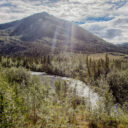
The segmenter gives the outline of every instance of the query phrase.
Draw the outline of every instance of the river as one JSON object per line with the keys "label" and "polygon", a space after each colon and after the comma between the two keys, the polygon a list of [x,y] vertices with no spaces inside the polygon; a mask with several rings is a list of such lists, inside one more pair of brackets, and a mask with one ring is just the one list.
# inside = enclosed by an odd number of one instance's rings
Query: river
{"label": "river", "polygon": [[88,86],[83,82],[82,81],[71,78],[64,77],[52,75],[49,75],[44,72],[30,72],[31,75],[36,76],[40,76],[40,81],[42,77],[43,78],[47,78],[51,81],[52,85],[56,80],[59,80],[66,81],[68,85],[72,88],[76,88],[76,94],[81,97],[83,97],[89,100],[89,102],[93,109],[94,108],[97,106],[97,102],[101,99],[100,98],[97,93],[96,93]]}

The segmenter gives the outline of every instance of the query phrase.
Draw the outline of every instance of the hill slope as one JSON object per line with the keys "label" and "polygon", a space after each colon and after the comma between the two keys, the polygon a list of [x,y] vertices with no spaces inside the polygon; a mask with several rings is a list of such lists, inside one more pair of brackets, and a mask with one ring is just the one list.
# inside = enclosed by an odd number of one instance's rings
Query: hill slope
{"label": "hill slope", "polygon": [[121,45],[128,47],[128,42],[124,43]]}
{"label": "hill slope", "polygon": [[48,14],[49,13],[42,12],[44,13],[38,13],[20,20],[15,21],[10,23],[2,24],[0,26],[0,52],[1,54],[10,55],[30,55],[34,56],[61,52],[63,51],[74,52],[94,53],[101,52],[126,52],[128,51],[124,49],[126,48],[119,48],[118,46],[108,43],[94,35],[78,26],[74,24],[64,20],[62,20],[53,16]]}

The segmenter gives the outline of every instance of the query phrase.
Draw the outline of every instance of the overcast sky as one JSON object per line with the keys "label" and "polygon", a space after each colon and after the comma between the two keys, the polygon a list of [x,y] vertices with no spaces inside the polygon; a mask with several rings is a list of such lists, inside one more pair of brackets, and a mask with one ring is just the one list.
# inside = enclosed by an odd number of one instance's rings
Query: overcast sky
{"label": "overcast sky", "polygon": [[28,16],[32,14],[45,11],[46,12],[53,15],[66,20],[71,21],[75,23],[104,39],[109,42],[114,43],[121,43],[128,42],[128,0],[0,0],[0,23],[10,22],[11,21],[23,18],[23,17]]}

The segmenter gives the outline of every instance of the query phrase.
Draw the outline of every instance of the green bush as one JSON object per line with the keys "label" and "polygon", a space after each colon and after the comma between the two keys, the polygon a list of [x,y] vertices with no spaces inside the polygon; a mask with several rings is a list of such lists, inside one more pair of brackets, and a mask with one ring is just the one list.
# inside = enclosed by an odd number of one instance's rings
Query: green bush
{"label": "green bush", "polygon": [[124,70],[126,71],[114,71],[110,73],[109,74],[107,78],[108,83],[109,83],[110,88],[112,91],[113,95],[115,98],[117,103],[121,103],[122,104],[128,100],[128,70]]}
{"label": "green bush", "polygon": [[31,79],[30,80],[30,75],[25,69],[21,67],[22,68],[16,68],[15,67],[8,69],[4,70],[3,74],[5,75],[7,80],[9,81],[7,82],[13,83],[24,84],[26,86],[30,83]]}

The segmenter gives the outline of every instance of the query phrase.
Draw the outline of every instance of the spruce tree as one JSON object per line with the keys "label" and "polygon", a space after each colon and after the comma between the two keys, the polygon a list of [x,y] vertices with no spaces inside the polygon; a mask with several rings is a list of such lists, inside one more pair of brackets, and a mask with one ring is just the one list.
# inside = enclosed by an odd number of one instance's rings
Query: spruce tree
{"label": "spruce tree", "polygon": [[106,77],[110,70],[109,67],[109,59],[108,54],[106,54],[105,59],[105,77]]}

